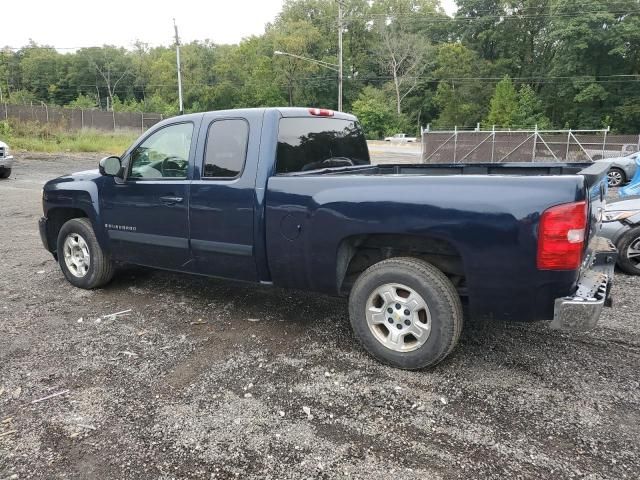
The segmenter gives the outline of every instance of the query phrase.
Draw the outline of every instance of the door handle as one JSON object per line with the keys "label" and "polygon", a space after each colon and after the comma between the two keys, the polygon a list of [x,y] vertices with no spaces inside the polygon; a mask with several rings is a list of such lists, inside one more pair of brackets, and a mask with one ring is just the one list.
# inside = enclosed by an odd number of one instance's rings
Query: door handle
{"label": "door handle", "polygon": [[167,205],[175,205],[176,203],[180,203],[183,201],[183,197],[167,196],[162,196],[164,197],[160,197],[161,202]]}

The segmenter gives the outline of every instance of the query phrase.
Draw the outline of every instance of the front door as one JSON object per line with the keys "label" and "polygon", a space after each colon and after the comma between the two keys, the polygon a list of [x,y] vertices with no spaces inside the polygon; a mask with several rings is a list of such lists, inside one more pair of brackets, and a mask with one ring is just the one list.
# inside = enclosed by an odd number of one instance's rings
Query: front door
{"label": "front door", "polygon": [[114,178],[105,184],[103,195],[103,218],[115,259],[148,266],[178,270],[189,270],[189,180],[197,128],[193,122],[182,122],[162,126],[148,135],[144,140],[131,150],[124,162],[127,169],[125,180]]}

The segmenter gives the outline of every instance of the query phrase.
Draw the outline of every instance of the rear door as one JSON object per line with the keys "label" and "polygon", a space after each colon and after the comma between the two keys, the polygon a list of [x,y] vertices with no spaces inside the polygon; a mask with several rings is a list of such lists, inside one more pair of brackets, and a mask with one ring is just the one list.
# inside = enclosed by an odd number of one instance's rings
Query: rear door
{"label": "rear door", "polygon": [[256,198],[255,186],[263,112],[258,110],[242,112],[212,112],[205,115],[200,132],[195,164],[195,173],[190,192],[190,227],[191,249],[197,271],[206,275],[250,281],[256,281],[258,277],[256,265],[254,243],[254,225]]}

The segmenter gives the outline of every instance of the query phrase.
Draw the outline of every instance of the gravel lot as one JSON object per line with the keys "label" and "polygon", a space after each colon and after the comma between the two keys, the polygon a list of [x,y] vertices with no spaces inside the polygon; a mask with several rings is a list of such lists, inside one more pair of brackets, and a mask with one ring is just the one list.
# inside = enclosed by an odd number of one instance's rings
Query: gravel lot
{"label": "gravel lot", "polygon": [[[41,213],[40,188],[45,180],[67,172],[95,167],[95,157],[21,155],[10,180],[0,182],[0,459],[0,478],[120,478],[143,479],[200,478],[359,478],[363,479],[538,478],[640,478],[640,279],[617,273],[613,308],[606,310],[598,328],[588,333],[571,335],[549,331],[547,324],[501,323],[467,324],[459,346],[447,360],[432,371],[404,372],[382,366],[363,353],[349,332],[346,301],[312,294],[253,287],[195,277],[133,268],[122,271],[108,288],[91,292],[73,288],[64,279],[56,263],[40,244],[36,222]],[[131,313],[113,318],[105,315],[129,309]],[[67,392],[37,403],[32,401],[61,392]]]}

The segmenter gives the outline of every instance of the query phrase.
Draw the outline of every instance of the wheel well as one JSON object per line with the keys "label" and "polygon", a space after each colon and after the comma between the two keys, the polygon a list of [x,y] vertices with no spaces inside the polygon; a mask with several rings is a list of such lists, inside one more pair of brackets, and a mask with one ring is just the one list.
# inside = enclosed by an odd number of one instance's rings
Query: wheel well
{"label": "wheel well", "polygon": [[69,220],[76,218],[88,218],[87,214],[82,210],[73,208],[55,208],[47,212],[47,239],[50,251],[55,254],[57,250],[57,240],[59,232],[63,225]]}
{"label": "wheel well", "polygon": [[429,262],[439,269],[450,279],[461,295],[465,295],[466,285],[462,258],[458,250],[448,241],[433,237],[421,236],[386,234],[352,236],[344,240],[338,249],[337,264],[337,283],[339,292],[345,295],[349,293],[353,284],[359,275],[372,265],[388,258],[397,257],[408,257],[419,258]]}

